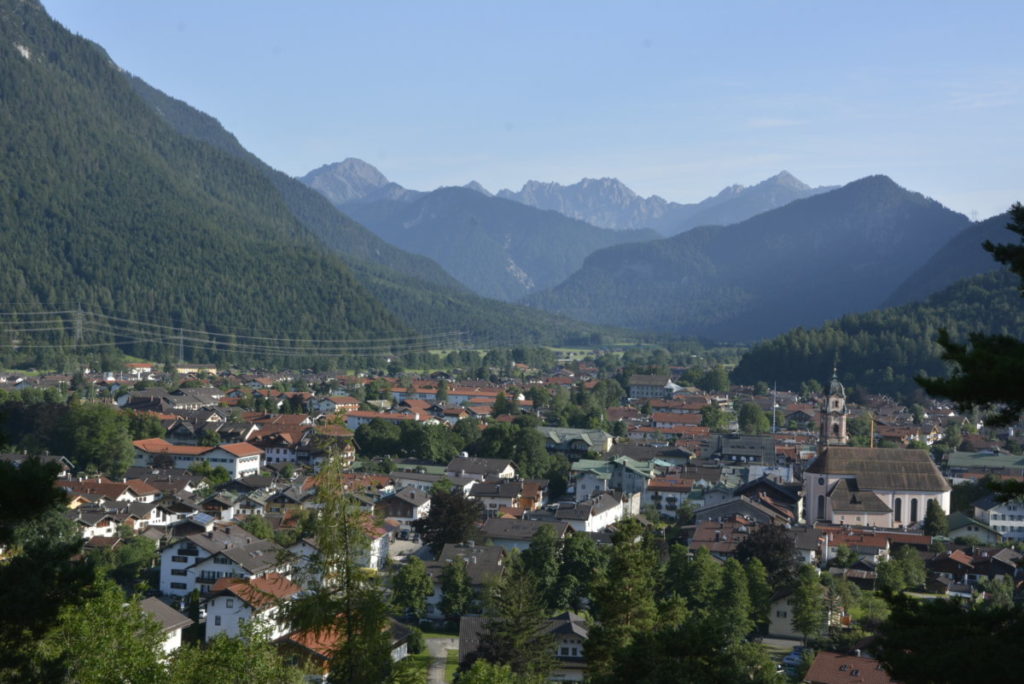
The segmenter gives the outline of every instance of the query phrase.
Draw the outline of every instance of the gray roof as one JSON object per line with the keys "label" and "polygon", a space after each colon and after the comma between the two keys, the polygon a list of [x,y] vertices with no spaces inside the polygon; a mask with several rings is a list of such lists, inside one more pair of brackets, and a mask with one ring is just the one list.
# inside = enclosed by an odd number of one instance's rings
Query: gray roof
{"label": "gray roof", "polygon": [[521,493],[523,488],[523,482],[513,480],[501,481],[485,481],[475,483],[469,492],[471,497],[514,498],[518,497]]}
{"label": "gray roof", "polygon": [[856,482],[847,479],[843,479],[837,482],[829,496],[831,506],[834,511],[842,513],[880,514],[889,513],[893,510],[887,505],[872,491],[859,491]]}
{"label": "gray roof", "polygon": [[268,570],[280,565],[279,557],[283,549],[274,542],[267,540],[259,540],[243,546],[236,546],[222,550],[221,553],[251,573],[257,574]]}
{"label": "gray roof", "polygon": [[891,449],[860,447],[847,447],[829,446],[826,451],[815,459],[805,472],[811,474],[848,475],[856,477],[859,490],[946,492],[952,489],[926,451],[913,449]]}
{"label": "gray roof", "polygon": [[535,520],[525,520],[510,518],[488,518],[484,523],[481,529],[484,536],[489,539],[494,539],[524,541],[530,541],[541,527],[548,526],[553,527],[558,538],[564,537],[569,527],[567,523]]}
{"label": "gray roof", "polygon": [[140,603],[140,608],[158,621],[166,633],[177,629],[181,629],[192,625],[194,621],[156,598],[152,597],[144,598]]}

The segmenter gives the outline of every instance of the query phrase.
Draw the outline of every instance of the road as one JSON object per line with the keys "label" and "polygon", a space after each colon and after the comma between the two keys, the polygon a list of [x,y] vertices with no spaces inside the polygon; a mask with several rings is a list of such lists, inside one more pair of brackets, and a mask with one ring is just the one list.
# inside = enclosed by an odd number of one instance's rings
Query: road
{"label": "road", "polygon": [[426,641],[427,648],[432,658],[428,671],[428,684],[446,684],[445,675],[445,669],[447,657],[447,651],[451,649],[458,650],[459,646],[459,642],[458,637],[450,637],[446,638],[427,638]]}

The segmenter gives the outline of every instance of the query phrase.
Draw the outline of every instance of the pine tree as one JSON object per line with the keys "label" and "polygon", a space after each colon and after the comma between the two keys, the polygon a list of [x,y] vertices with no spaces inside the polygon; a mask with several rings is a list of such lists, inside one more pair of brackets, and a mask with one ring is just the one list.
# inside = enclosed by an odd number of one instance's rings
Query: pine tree
{"label": "pine tree", "polygon": [[348,684],[377,683],[386,678],[390,670],[390,637],[387,629],[387,604],[373,575],[358,563],[371,546],[367,529],[370,522],[357,503],[345,490],[342,459],[333,456],[327,460],[319,475],[316,516],[313,522],[317,550],[303,570],[305,584],[312,588],[306,593],[281,607],[284,619],[293,629],[335,642],[330,661],[331,680]]}
{"label": "pine tree", "polygon": [[713,604],[715,620],[721,625],[722,632],[730,642],[740,642],[753,630],[755,625],[751,617],[753,609],[749,594],[747,575],[742,565],[734,558],[730,558],[723,567],[722,584]]}
{"label": "pine tree", "polygon": [[411,556],[401,568],[395,574],[392,580],[392,603],[400,610],[408,612],[421,619],[426,614],[427,600],[433,592],[433,583],[422,560],[417,556]]}
{"label": "pine tree", "polygon": [[536,580],[526,569],[520,566],[511,568],[492,588],[489,598],[489,618],[481,636],[477,656],[492,663],[509,665],[512,671],[517,674],[533,676],[547,676],[555,665],[555,646],[554,637],[548,630],[548,616],[543,596]]}
{"label": "pine tree", "polygon": [[939,502],[934,499],[930,499],[927,505],[925,517],[923,523],[923,530],[927,535],[934,536],[946,536],[949,532],[949,525],[947,515]]}
{"label": "pine tree", "polygon": [[820,583],[816,569],[808,565],[802,565],[799,570],[797,583],[794,593],[792,623],[795,629],[804,635],[804,641],[821,634],[825,627],[826,617],[826,605],[824,595],[824,586]]}

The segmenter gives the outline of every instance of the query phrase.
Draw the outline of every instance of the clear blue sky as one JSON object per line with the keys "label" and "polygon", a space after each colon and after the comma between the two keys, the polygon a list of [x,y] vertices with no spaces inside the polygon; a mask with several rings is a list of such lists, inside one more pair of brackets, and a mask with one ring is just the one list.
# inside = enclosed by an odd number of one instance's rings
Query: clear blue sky
{"label": "clear blue sky", "polygon": [[267,163],[294,176],[348,156],[362,158],[405,187],[425,189],[477,180],[493,191],[532,179],[572,183],[583,177],[616,176],[637,192],[694,202],[732,183],[751,184],[785,169],[812,185],[839,184],[880,172],[957,210],[985,218],[1024,198],[1024,1],[747,2],[444,1],[370,2],[223,0],[43,0],[46,7],[64,26],[101,44],[121,67],[213,116]]}

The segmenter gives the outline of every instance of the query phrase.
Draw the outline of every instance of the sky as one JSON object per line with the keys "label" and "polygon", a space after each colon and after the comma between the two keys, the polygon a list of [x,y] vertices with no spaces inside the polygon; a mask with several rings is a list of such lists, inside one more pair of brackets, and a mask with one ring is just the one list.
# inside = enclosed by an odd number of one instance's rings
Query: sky
{"label": "sky", "polygon": [[1013,201],[1024,200],[1024,50],[1019,49],[1024,1],[747,1],[507,1],[149,0],[42,0],[49,13],[69,29],[101,44],[120,67],[218,119],[244,146],[272,166],[294,176],[348,157],[362,158],[405,187],[424,190],[476,180],[492,191],[519,188],[528,180],[574,183],[583,178],[616,177],[640,194],[682,202],[698,201],[732,184],[751,185],[785,169],[810,185],[838,185],[872,174],[887,174],[898,183],[979,220],[1006,210]]}

